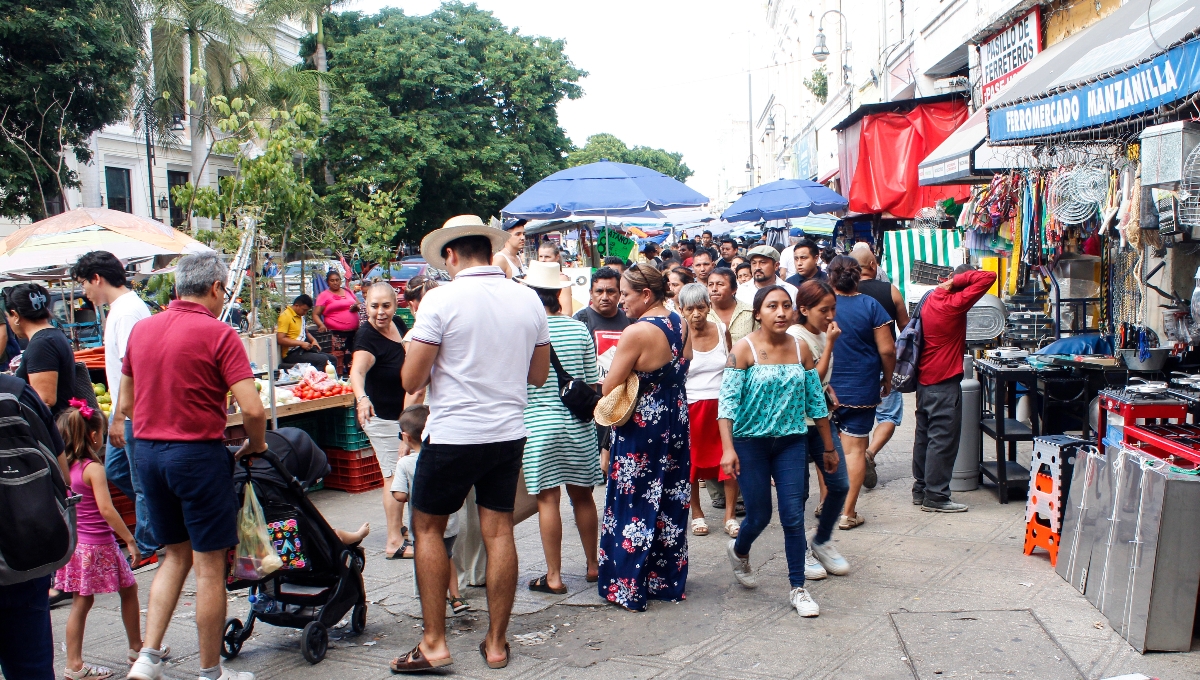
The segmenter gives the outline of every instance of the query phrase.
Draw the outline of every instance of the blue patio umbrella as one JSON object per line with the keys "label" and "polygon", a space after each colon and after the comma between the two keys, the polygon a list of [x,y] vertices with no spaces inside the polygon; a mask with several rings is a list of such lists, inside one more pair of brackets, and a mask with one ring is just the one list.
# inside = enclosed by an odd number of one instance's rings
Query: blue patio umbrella
{"label": "blue patio umbrella", "polygon": [[606,217],[633,214],[649,210],[659,210],[702,206],[709,202],[708,198],[667,175],[641,166],[605,161],[601,161],[559,171],[536,183],[501,210],[502,217],[541,220],[580,216]]}
{"label": "blue patio umbrella", "polygon": [[747,192],[721,214],[721,219],[730,222],[752,222],[804,217],[813,213],[826,213],[848,209],[848,200],[840,195],[815,181],[795,179],[783,179],[756,187]]}

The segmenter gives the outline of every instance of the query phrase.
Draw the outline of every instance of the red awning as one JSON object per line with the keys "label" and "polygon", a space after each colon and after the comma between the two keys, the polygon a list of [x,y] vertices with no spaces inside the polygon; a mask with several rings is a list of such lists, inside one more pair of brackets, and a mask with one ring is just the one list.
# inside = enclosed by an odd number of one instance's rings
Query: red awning
{"label": "red awning", "polygon": [[888,112],[869,114],[839,132],[840,142],[843,180],[852,178],[843,192],[849,199],[849,211],[863,214],[888,213],[900,218],[913,218],[920,208],[931,206],[950,197],[960,202],[969,197],[971,185],[919,186],[919,164],[969,117],[964,99],[917,104],[906,113]]}

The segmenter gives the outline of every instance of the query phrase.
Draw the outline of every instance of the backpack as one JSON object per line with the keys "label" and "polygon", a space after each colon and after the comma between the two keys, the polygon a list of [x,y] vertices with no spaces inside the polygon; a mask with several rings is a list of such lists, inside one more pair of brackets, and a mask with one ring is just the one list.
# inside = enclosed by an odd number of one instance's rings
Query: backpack
{"label": "backpack", "polygon": [[48,410],[43,415],[18,400],[25,387],[24,381],[8,375],[0,375],[0,585],[12,585],[51,574],[70,560],[74,553],[76,544],[76,526],[75,505],[80,498],[72,493],[65,482],[44,417],[49,418]]}
{"label": "backpack", "polygon": [[928,291],[922,298],[909,321],[896,340],[896,361],[892,379],[892,390],[904,393],[911,393],[917,389],[918,381],[918,365],[923,344],[923,327],[921,317],[922,308],[932,291]]}

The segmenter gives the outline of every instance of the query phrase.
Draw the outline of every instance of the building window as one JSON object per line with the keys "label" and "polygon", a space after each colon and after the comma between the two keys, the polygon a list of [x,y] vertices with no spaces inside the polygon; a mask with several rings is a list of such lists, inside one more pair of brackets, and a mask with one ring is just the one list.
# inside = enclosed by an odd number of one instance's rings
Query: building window
{"label": "building window", "polygon": [[168,195],[170,215],[170,222],[172,227],[179,227],[186,223],[183,206],[176,203],[174,192],[175,187],[186,185],[189,180],[189,174],[185,172],[172,171],[168,170],[167,173]]}
{"label": "building window", "polygon": [[129,213],[133,213],[132,206],[131,173],[129,169],[122,168],[106,167],[105,172],[106,186],[108,201],[108,208]]}

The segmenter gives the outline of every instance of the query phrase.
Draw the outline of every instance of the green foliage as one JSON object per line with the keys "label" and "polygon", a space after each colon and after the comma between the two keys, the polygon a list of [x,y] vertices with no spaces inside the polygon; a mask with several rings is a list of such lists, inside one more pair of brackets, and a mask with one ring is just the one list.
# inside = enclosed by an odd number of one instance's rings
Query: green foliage
{"label": "green foliage", "polygon": [[166,307],[169,304],[171,292],[174,287],[174,274],[157,274],[149,277],[145,285],[146,298],[157,303],[162,307]]}
{"label": "green foliage", "polygon": [[828,94],[828,73],[825,66],[823,65],[812,72],[811,78],[807,79],[803,79],[803,85],[813,94],[817,101],[823,104],[827,102]]}
{"label": "green foliage", "polygon": [[136,35],[132,42],[128,27],[128,4],[117,0],[0,0],[0,117],[4,134],[0,134],[0,216],[41,218],[46,213],[43,198],[59,196],[61,188],[77,185],[77,180],[61,162],[63,154],[71,150],[82,163],[90,158],[86,142],[90,134],[122,116],[138,53]]}
{"label": "green foliage", "polygon": [[366,18],[356,12],[327,17],[324,23],[330,71],[342,88],[332,104],[319,152],[310,165],[310,173],[319,177],[327,167],[336,181],[325,189],[332,220],[346,223],[347,242],[367,244],[388,234],[414,242],[455,214],[492,215],[528,186],[564,166],[564,154],[571,146],[557,119],[556,106],[562,99],[582,96],[577,81],[585,75],[564,55],[562,41],[521,35],[478,7],[450,1],[428,16],[410,17],[395,9]]}
{"label": "green foliage", "polygon": [[615,162],[634,164],[656,170],[683,182],[695,173],[682,161],[682,154],[643,146],[629,147],[614,135],[601,133],[589,137],[584,147],[570,153],[567,159],[568,166],[576,166],[596,162],[605,159]]}

